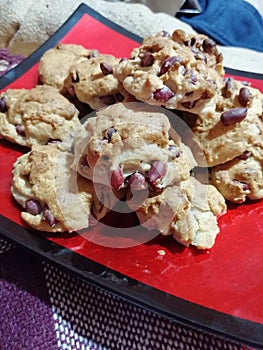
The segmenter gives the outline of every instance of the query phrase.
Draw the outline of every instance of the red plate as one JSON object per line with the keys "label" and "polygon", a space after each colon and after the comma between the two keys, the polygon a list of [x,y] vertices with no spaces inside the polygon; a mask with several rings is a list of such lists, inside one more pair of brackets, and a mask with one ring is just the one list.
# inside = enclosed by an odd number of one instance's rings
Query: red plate
{"label": "red plate", "polygon": [[[7,238],[20,244],[24,247],[65,267],[79,276],[124,298],[179,321],[219,333],[236,340],[257,346],[263,346],[263,201],[249,202],[238,206],[229,204],[227,214],[221,217],[219,221],[221,231],[213,248],[209,251],[200,252],[193,248],[185,248],[172,239],[158,236],[146,243],[127,248],[111,248],[90,242],[77,234],[46,235],[26,228],[20,217],[20,209],[12,199],[10,192],[11,171],[15,158],[27,150],[2,140],[0,146],[1,171],[0,176],[1,191],[0,212],[0,232]],[[39,59],[45,51],[60,41],[67,43],[75,43],[120,57],[127,57],[132,48],[139,45],[141,39],[106,19],[88,7],[82,4],[63,26],[39,49],[17,67],[0,79],[0,91],[10,88],[31,88],[38,83],[37,67]],[[117,213],[111,213],[104,222],[116,228],[120,232],[119,228],[137,223],[133,214],[121,216]],[[263,91],[263,76],[250,73],[227,70],[228,75],[232,75],[237,79],[247,81]],[[90,234],[104,240],[107,234],[107,225],[99,224],[89,230]],[[139,239],[142,228],[134,227],[134,240]]]}

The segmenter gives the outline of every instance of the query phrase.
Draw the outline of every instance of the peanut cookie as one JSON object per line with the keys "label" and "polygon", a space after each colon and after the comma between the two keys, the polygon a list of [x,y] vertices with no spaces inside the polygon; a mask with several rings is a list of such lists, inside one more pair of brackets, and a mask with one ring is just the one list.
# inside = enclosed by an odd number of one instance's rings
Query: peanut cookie
{"label": "peanut cookie", "polygon": [[[147,198],[136,211],[138,217],[142,225],[149,229],[158,229],[162,235],[172,235],[177,241],[186,246],[192,245],[200,249],[209,249],[214,245],[216,237],[219,232],[219,228],[217,218],[226,212],[226,205],[223,197],[214,186],[202,184],[195,178],[191,177],[186,180],[178,184],[165,188],[161,194]],[[132,209],[136,209],[133,205]]]}
{"label": "peanut cookie", "polygon": [[56,142],[62,148],[68,149],[71,145],[71,140],[75,131],[80,125],[78,117],[78,111],[75,106],[62,96],[56,88],[45,85],[39,85],[30,90],[20,89],[10,89],[0,95],[0,136],[20,145],[30,147],[34,144],[46,144],[50,142]]}
{"label": "peanut cookie", "polygon": [[216,186],[222,195],[228,200],[235,203],[243,203],[247,199],[255,200],[263,198],[263,133],[261,137],[254,141],[252,145],[240,156],[232,160],[221,165],[216,166],[211,169],[211,183]]}
{"label": "peanut cookie", "polygon": [[133,98],[126,92],[122,85],[113,74],[114,68],[119,61],[120,60],[111,55],[105,55],[101,54],[96,57],[81,62],[71,67],[68,78],[65,81],[65,86],[69,94],[74,96],[75,94],[78,100],[89,105],[92,109],[96,110],[109,105],[122,101],[128,101]]}
{"label": "peanut cookie", "polygon": [[[216,70],[217,65],[221,67],[221,57],[217,52],[216,45],[207,39],[204,39],[198,36],[194,44],[194,37],[190,37],[180,31],[176,31],[170,36],[163,32],[151,37],[145,39],[140,47],[134,49],[130,55],[130,59],[124,59],[116,66],[115,75],[123,85],[126,90],[137,99],[151,104],[164,106],[171,109],[188,110],[192,112],[197,111],[213,97],[221,86],[223,81],[221,75],[223,73]],[[201,43],[207,42],[207,46]],[[185,37],[185,41],[181,38]]]}
{"label": "peanut cookie", "polygon": [[[263,111],[263,97],[259,90],[244,85],[240,82],[228,78],[220,93],[211,100],[202,110],[198,115],[185,115],[184,120],[188,122],[195,136],[194,139],[183,137],[184,141],[189,145],[195,156],[200,166],[205,166],[212,167],[229,161],[243,154],[246,150],[250,149],[250,146],[257,137],[263,137],[263,124],[261,119]],[[198,150],[202,149],[202,159],[199,157]],[[202,162],[204,154],[206,162]]]}
{"label": "peanut cookie", "polygon": [[[97,187],[95,192],[92,182],[83,178],[70,168],[73,159],[71,154],[62,151],[51,145],[33,145],[31,151],[19,157],[13,167],[13,176],[11,190],[12,194],[15,199],[23,208],[21,215],[22,219],[30,226],[40,231],[55,232],[73,231],[88,227],[93,221],[90,214],[95,215],[98,220],[105,215],[115,203],[115,199],[102,187]],[[100,194],[103,193],[103,199],[106,206],[102,205],[99,200]]]}
{"label": "peanut cookie", "polygon": [[76,135],[75,150],[75,166],[80,174],[96,182],[107,184],[114,189],[118,190],[131,186],[143,189],[147,188],[151,191],[158,191],[172,183],[182,181],[190,176],[190,171],[194,165],[191,153],[187,147],[183,145],[178,135],[171,127],[168,117],[160,112],[160,108],[136,102],[137,103],[119,103],[97,111],[96,117],[89,118],[82,127],[82,131]]}
{"label": "peanut cookie", "polygon": [[40,60],[40,64],[38,69],[40,81],[44,84],[50,85],[56,87],[61,93],[65,93],[64,84],[64,80],[68,77],[69,71],[72,66],[77,63],[98,55],[98,50],[89,50],[80,45],[70,44],[64,44],[60,43],[54,48],[50,49],[44,53]]}

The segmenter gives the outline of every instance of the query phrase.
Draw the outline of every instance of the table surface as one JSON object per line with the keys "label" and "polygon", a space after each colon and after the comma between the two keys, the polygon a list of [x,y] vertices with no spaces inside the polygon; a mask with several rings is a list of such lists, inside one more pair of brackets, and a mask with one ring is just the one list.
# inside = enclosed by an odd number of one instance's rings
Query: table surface
{"label": "table surface", "polygon": [[152,350],[163,349],[167,350],[182,349],[191,349],[195,350],[208,349],[243,350],[252,349],[245,346],[169,320],[114,296],[75,277],[55,265],[43,261],[39,258],[0,238],[0,350],[57,350],[62,349],[73,350],[77,349],[86,350],[113,350],[121,349],[126,350],[139,349]]}

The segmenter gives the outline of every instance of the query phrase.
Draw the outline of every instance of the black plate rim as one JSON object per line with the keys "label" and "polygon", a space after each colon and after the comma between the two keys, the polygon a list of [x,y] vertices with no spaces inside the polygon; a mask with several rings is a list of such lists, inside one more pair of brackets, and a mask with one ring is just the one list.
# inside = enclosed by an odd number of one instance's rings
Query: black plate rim
{"label": "black plate rim", "polygon": [[[263,324],[258,323],[214,310],[169,294],[126,276],[101,264],[84,257],[45,238],[39,233],[19,225],[0,214],[0,235],[5,239],[17,245],[24,250],[65,269],[70,273],[89,283],[105,290],[110,293],[139,306],[175,321],[233,341],[263,349]],[[59,29],[38,49],[16,67],[0,78],[0,90],[21,76],[30,68],[37,63],[44,52],[55,45],[80,19],[86,13],[113,29],[140,43],[142,38],[130,32],[104,17],[87,5],[82,3]],[[246,72],[233,69],[225,68],[226,73],[239,76],[263,80],[263,74]]]}

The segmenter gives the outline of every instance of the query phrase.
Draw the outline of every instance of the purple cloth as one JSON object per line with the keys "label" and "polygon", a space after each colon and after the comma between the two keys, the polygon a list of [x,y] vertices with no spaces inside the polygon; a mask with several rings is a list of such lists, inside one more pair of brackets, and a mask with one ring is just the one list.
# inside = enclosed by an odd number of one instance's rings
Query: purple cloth
{"label": "purple cloth", "polygon": [[57,349],[57,341],[54,329],[51,307],[46,286],[41,262],[26,254],[22,254],[15,249],[12,249],[0,255],[0,350],[23,349],[28,350],[32,349],[47,350]]}
{"label": "purple cloth", "polygon": [[0,350],[57,350],[61,349],[74,350],[140,350],[155,350],[162,349],[167,350],[186,349],[201,350],[205,349],[246,350],[246,347],[173,322],[118,298],[79,279],[50,264],[42,262],[37,258],[15,247],[11,247],[0,239]]}

